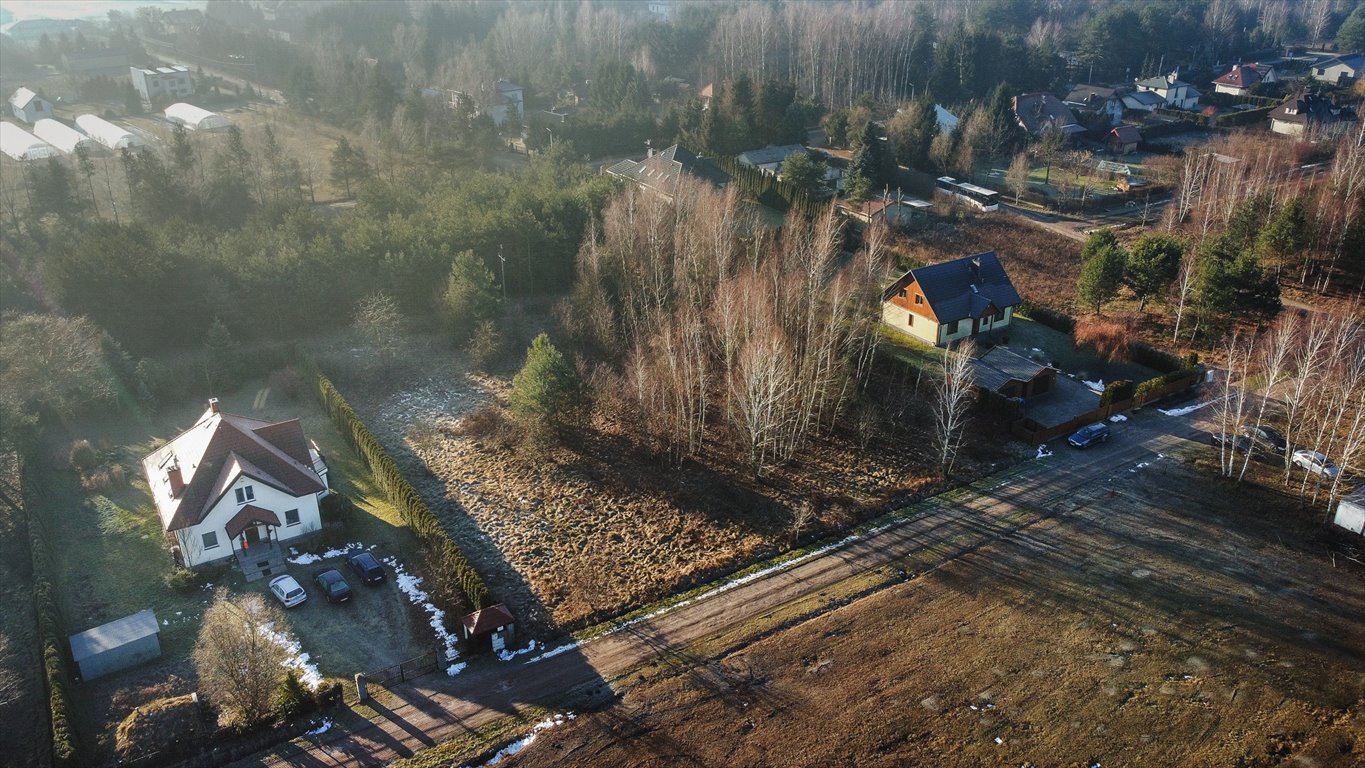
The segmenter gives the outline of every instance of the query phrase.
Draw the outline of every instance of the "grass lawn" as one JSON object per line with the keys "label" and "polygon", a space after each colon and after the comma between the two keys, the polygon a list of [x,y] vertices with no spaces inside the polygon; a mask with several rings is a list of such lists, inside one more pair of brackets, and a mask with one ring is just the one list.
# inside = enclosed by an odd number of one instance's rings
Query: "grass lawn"
{"label": "grass lawn", "polygon": [[1159,375],[1157,371],[1132,362],[1104,362],[1089,349],[1075,347],[1071,336],[1016,314],[1006,334],[1009,340],[1007,346],[1013,351],[1027,357],[1034,350],[1041,350],[1055,368],[1063,372],[1094,381],[1102,378],[1106,382],[1123,379],[1141,382]]}
{"label": "grass lawn", "polygon": [[[174,566],[141,471],[140,459],[162,442],[195,423],[206,405],[186,402],[150,416],[116,413],[72,425],[70,431],[51,435],[36,466],[34,506],[47,529],[61,583],[56,585],[67,631],[76,632],[151,607],[162,624],[162,657],[155,662],[74,688],[83,736],[108,735],[129,708],[149,698],[182,692],[186,682],[166,684],[171,674],[192,681],[193,669],[187,661],[197,636],[200,619],[217,586],[235,592],[266,591],[265,580],[248,585],[234,564],[205,572],[206,585],[176,592],[162,581]],[[290,573],[311,590],[313,600],[288,612],[290,628],[324,677],[350,677],[354,672],[371,670],[431,652],[436,646],[432,632],[412,611],[391,580],[373,589],[354,583],[355,600],[337,607],[326,603],[311,583],[311,575],[320,565],[290,566]],[[257,381],[221,398],[223,411],[269,420],[301,418],[306,435],[317,443],[329,463],[331,484],[356,503],[357,510],[339,531],[330,529],[297,545],[301,551],[320,551],[349,541],[373,546],[377,557],[395,556],[410,569],[416,565],[416,540],[315,401],[306,394],[294,402]],[[117,487],[87,492],[66,457],[73,439],[87,438],[97,449],[104,469],[121,468],[127,481]]]}

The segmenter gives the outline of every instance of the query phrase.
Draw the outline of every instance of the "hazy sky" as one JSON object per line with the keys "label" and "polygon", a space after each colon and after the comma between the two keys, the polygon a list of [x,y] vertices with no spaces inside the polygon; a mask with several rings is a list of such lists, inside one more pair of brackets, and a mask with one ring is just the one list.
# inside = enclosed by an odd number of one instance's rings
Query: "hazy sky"
{"label": "hazy sky", "polygon": [[9,13],[3,15],[9,21],[44,18],[65,19],[105,19],[109,10],[119,10],[130,13],[140,6],[155,6],[167,9],[192,7],[203,8],[206,0],[0,0],[0,7]]}

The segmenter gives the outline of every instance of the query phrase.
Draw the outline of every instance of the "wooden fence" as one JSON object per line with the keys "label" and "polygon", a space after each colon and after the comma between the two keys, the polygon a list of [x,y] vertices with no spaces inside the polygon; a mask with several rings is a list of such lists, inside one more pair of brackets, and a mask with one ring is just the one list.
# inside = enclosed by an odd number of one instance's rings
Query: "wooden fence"
{"label": "wooden fence", "polygon": [[1190,374],[1150,390],[1137,397],[1103,405],[1058,425],[1044,426],[1026,417],[1011,424],[1010,430],[1013,436],[1031,445],[1038,445],[1060,436],[1068,434],[1085,425],[1105,420],[1112,415],[1136,408],[1170,395],[1190,388],[1198,384],[1203,378],[1203,369],[1195,369]]}
{"label": "wooden fence", "polygon": [[368,683],[385,686],[408,681],[435,671],[441,667],[441,651],[437,650],[377,671],[365,673],[365,678]]}

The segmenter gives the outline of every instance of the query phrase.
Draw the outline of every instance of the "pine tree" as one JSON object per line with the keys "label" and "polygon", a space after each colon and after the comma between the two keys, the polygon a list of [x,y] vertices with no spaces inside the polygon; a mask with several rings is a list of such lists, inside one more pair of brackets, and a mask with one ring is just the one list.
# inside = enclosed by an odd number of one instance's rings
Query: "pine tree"
{"label": "pine tree", "polygon": [[1162,292],[1174,281],[1179,271],[1184,248],[1180,241],[1166,235],[1155,234],[1142,236],[1127,255],[1124,281],[1140,300],[1139,311],[1143,311],[1149,298]]}
{"label": "pine tree", "polygon": [[545,334],[541,333],[532,342],[521,370],[513,379],[509,402],[513,415],[522,426],[534,435],[558,431],[573,424],[581,413],[584,402],[584,388],[576,372]]}
{"label": "pine tree", "polygon": [[475,328],[482,322],[493,318],[497,313],[501,300],[492,271],[471,251],[467,250],[455,255],[443,299],[443,307],[455,341],[461,343],[467,340]]}
{"label": "pine tree", "polygon": [[1104,245],[1091,253],[1083,262],[1077,284],[1077,292],[1078,300],[1098,314],[1103,304],[1116,296],[1124,274],[1125,256],[1121,248],[1116,245]]}

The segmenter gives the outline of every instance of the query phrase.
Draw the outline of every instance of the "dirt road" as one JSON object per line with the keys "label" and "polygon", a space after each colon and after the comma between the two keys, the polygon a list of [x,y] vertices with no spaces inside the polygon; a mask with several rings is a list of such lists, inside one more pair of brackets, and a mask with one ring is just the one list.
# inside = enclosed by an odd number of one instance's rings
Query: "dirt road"
{"label": "dirt road", "polygon": [[1186,421],[1151,412],[1115,426],[1114,440],[1082,454],[1058,447],[1056,455],[977,483],[968,491],[946,495],[917,506],[909,518],[718,594],[703,597],[577,647],[507,663],[490,661],[453,678],[431,676],[392,692],[406,704],[381,711],[381,718],[352,730],[333,728],[308,751],[292,746],[243,762],[239,765],[380,765],[479,727],[526,707],[566,705],[577,696],[605,695],[608,683],[649,661],[813,597],[846,580],[863,578],[889,563],[919,554],[927,571],[1056,516],[1064,515],[1106,492],[1105,481],[1172,450],[1197,433]]}

